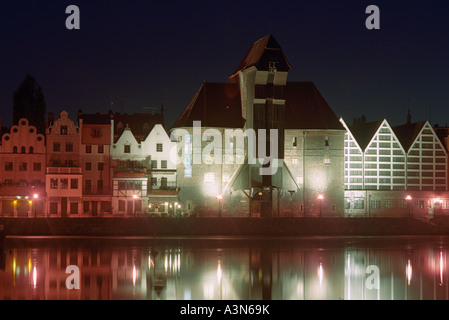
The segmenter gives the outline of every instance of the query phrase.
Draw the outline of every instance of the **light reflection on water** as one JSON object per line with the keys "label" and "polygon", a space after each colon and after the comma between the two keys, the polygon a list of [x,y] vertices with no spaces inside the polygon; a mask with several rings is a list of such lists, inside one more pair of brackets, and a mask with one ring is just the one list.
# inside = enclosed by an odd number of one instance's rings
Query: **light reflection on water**
{"label": "light reflection on water", "polygon": [[[0,299],[118,299],[235,300],[347,299],[412,300],[448,299],[448,285],[447,252],[449,237],[381,237],[375,238],[230,239],[209,238],[199,239],[161,239],[81,238],[7,238],[0,271]],[[80,273],[79,289],[67,289],[65,268],[70,265],[78,266]]]}

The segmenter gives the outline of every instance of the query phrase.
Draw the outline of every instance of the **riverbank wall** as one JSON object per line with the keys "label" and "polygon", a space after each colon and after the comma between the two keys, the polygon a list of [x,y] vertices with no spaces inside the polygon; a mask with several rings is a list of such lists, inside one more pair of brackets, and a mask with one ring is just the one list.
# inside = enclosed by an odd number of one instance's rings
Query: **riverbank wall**
{"label": "riverbank wall", "polygon": [[25,218],[5,218],[0,221],[3,225],[6,236],[133,236],[140,237],[187,236],[191,237],[208,236],[256,236],[260,237],[305,236],[377,236],[400,235],[449,235],[449,217],[433,219],[431,223],[422,220],[411,218],[159,218],[140,217],[138,218]]}

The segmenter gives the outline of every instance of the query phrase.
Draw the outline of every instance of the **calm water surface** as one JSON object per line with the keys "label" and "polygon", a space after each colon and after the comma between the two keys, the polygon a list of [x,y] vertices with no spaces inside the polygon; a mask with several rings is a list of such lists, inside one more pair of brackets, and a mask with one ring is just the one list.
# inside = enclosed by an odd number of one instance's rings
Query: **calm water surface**
{"label": "calm water surface", "polygon": [[[192,238],[156,239],[103,238],[6,238],[5,249],[1,257],[0,280],[0,299],[99,299],[104,300],[121,299],[232,300],[248,300],[332,299],[429,300],[434,299],[447,300],[449,276],[448,263],[448,237],[307,238],[275,239]],[[71,274],[65,273],[68,265],[76,265],[79,270],[79,289],[67,289],[66,280]]]}

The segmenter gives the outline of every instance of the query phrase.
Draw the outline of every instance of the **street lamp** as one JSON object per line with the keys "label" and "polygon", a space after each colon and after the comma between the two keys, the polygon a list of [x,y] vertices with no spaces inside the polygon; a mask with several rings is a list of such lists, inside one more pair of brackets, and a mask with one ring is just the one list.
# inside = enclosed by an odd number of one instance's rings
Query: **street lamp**
{"label": "street lamp", "polygon": [[319,194],[317,198],[319,200],[320,206],[320,215],[319,215],[321,218],[322,214],[322,202],[324,198],[324,195],[323,194]]}
{"label": "street lamp", "polygon": [[139,198],[139,196],[135,194],[133,194],[134,204],[134,219],[136,216],[136,207],[137,201]]}
{"label": "street lamp", "polygon": [[37,200],[39,196],[37,193],[34,193],[33,196],[34,202],[33,200],[34,210],[34,216],[36,219],[36,210]]}
{"label": "street lamp", "polygon": [[216,198],[218,201],[218,216],[221,217],[221,202],[223,198],[223,195],[219,194],[216,197]]}
{"label": "street lamp", "polygon": [[409,217],[411,217],[412,216],[411,211],[412,206],[411,205],[412,197],[411,195],[407,195],[405,198],[406,202],[407,201],[409,212]]}

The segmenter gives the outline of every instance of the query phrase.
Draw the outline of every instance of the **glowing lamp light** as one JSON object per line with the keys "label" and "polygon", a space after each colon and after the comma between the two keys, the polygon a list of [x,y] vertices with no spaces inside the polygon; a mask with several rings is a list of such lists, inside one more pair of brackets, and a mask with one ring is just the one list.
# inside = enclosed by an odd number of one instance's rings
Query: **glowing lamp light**
{"label": "glowing lamp light", "polygon": [[134,199],[138,199],[139,198],[138,195],[134,194],[133,197]]}
{"label": "glowing lamp light", "polygon": [[38,199],[39,195],[36,193],[34,193],[33,196],[34,199]]}
{"label": "glowing lamp light", "polygon": [[325,197],[321,194],[319,194],[317,198],[319,200],[323,200],[324,198]]}
{"label": "glowing lamp light", "polygon": [[223,195],[219,194],[215,197],[219,200],[222,200],[223,199]]}
{"label": "glowing lamp light", "polygon": [[412,200],[412,197],[409,195],[407,195],[405,199],[408,200]]}

